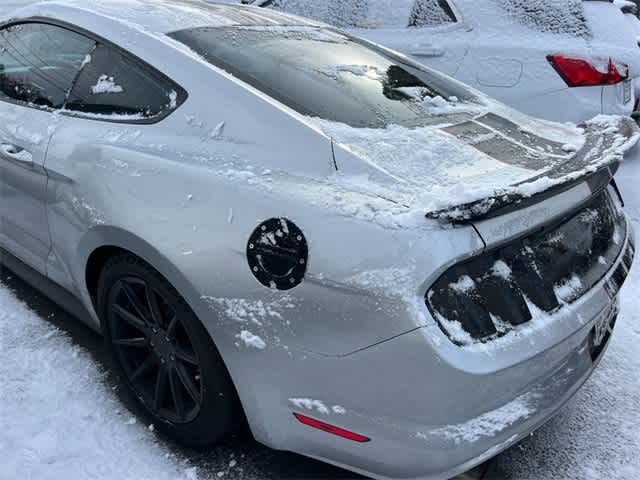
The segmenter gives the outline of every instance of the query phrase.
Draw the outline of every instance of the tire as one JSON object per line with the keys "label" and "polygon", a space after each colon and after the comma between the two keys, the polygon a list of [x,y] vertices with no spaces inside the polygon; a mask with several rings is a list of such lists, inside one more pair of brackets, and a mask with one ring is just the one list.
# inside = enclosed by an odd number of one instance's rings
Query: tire
{"label": "tire", "polygon": [[201,448],[217,443],[241,425],[244,419],[235,388],[219,353],[205,328],[176,290],[152,267],[134,255],[122,253],[108,260],[101,273],[98,284],[97,307],[112,368],[118,377],[129,399],[141,406],[142,412],[155,427],[179,443],[190,447]]}

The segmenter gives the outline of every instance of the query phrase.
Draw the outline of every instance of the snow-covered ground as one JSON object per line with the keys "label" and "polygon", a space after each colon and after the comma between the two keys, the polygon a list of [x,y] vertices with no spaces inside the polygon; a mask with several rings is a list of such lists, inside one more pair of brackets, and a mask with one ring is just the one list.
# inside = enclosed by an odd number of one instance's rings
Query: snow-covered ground
{"label": "snow-covered ground", "polygon": [[[31,310],[8,288],[0,283],[0,480],[28,479],[179,480],[230,478],[246,480],[297,476],[284,465],[301,461],[293,455],[270,452],[248,441],[225,446],[208,453],[191,454],[157,437],[153,429],[136,421],[118,399],[102,368],[87,350],[73,343],[68,335]],[[491,477],[528,480],[609,479],[626,480],[640,477],[640,296],[640,269],[637,265],[623,291],[621,317],[610,348],[597,372],[582,390],[557,417],[531,437],[498,457],[493,463]],[[627,210],[636,228],[640,233],[640,147],[623,166],[617,178],[627,201]],[[308,478],[346,477],[350,475],[309,463],[304,475]],[[283,465],[263,469],[261,465],[275,462]],[[317,468],[316,476],[307,469]]]}
{"label": "snow-covered ground", "polygon": [[31,311],[6,288],[0,288],[0,470],[0,479],[85,479],[94,478],[156,480],[182,479],[189,480],[195,478],[194,472],[173,459],[166,448],[157,445],[151,432],[144,426],[139,424],[118,402],[115,395],[103,380],[104,375],[92,360],[87,352],[72,344],[67,336]]}

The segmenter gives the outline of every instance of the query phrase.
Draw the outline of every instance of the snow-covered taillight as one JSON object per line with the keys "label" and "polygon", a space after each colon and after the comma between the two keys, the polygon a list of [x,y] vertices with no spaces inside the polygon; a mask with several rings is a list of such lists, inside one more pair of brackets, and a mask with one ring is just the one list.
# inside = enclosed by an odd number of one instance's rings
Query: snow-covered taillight
{"label": "snow-covered taillight", "polygon": [[551,55],[547,57],[551,64],[569,87],[595,86],[614,85],[623,82],[629,78],[629,66],[625,64],[616,62],[611,59],[601,63],[603,65],[597,65],[592,62],[583,59],[558,55]]}
{"label": "snow-covered taillight", "polygon": [[[426,293],[426,304],[441,329],[457,345],[466,345],[496,339],[539,316],[551,314],[582,296],[610,273],[624,246],[627,225],[607,191],[597,194],[582,210],[540,231],[453,266],[443,273]],[[633,247],[628,247],[620,267],[612,273],[610,295],[615,296],[626,279],[633,257]]]}

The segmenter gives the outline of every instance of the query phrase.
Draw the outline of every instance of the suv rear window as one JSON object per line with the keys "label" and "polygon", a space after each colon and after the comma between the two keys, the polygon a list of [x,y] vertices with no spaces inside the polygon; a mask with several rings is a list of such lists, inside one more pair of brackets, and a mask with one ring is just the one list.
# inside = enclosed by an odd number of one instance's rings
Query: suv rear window
{"label": "suv rear window", "polygon": [[496,0],[502,9],[519,23],[536,31],[559,34],[566,34],[576,37],[586,38],[592,36],[590,31],[583,7],[583,0],[566,0],[562,1],[552,0]]}
{"label": "suv rear window", "polygon": [[424,27],[433,27],[453,23],[457,21],[454,13],[447,0],[392,0],[344,0],[267,0],[262,2],[260,6],[273,8],[284,12],[316,19],[340,27],[387,28]]}
{"label": "suv rear window", "polygon": [[330,29],[310,27],[277,27],[262,27],[199,28],[173,32],[170,36],[188,46],[209,62],[304,115],[347,124],[354,127],[384,127],[390,124],[413,126],[426,124],[430,114],[448,113],[467,101],[474,102],[477,98],[460,84],[410,61],[398,58]]}

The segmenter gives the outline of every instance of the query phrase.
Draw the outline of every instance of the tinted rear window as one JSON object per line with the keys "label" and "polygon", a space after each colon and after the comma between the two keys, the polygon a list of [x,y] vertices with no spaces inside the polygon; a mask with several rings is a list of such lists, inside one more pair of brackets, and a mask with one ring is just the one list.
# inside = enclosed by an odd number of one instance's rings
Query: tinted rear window
{"label": "tinted rear window", "polygon": [[430,115],[446,113],[466,102],[474,102],[475,98],[463,86],[440,74],[426,70],[416,64],[395,57],[328,29],[305,27],[236,27],[232,28],[200,28],[181,31],[169,34],[175,39],[185,44],[208,61],[304,115],[347,124],[356,127],[382,127],[392,124],[415,126],[424,124]]}

